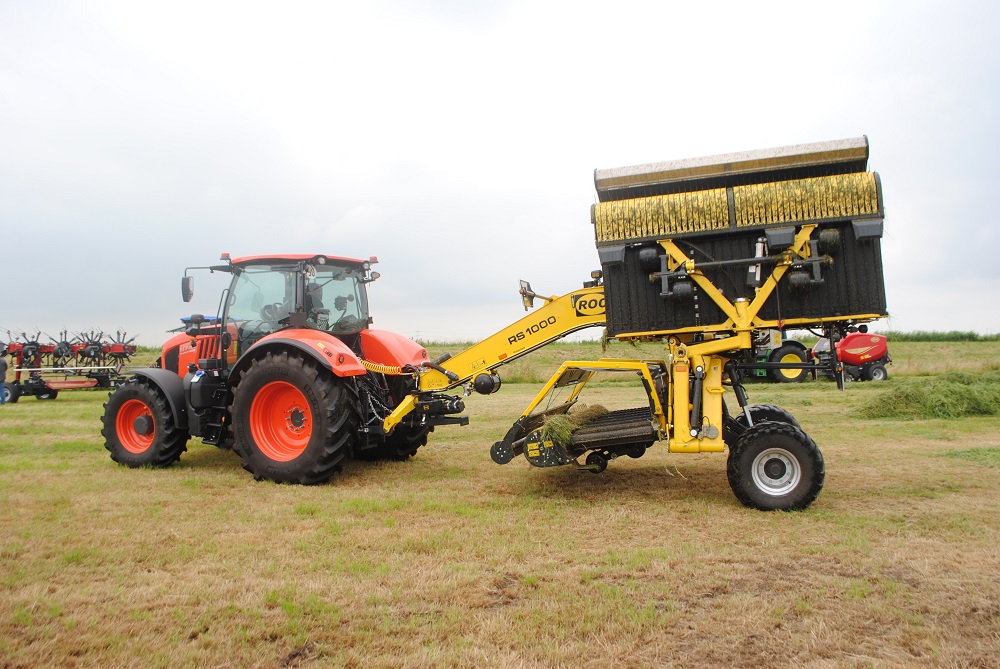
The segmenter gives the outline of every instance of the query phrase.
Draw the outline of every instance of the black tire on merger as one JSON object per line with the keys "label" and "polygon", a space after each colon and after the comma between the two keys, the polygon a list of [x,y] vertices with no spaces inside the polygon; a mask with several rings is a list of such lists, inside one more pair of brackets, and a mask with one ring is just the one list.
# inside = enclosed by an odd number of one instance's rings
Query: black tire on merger
{"label": "black tire on merger", "polygon": [[[786,344],[773,351],[769,358],[769,362],[802,363],[806,362],[806,353],[800,348],[793,344]],[[783,383],[797,383],[803,381],[808,374],[808,370],[804,369],[767,369],[767,376],[774,382]]]}
{"label": "black tire on merger", "polygon": [[[243,467],[258,480],[265,479],[281,483],[318,484],[328,481],[352,452],[359,422],[358,395],[354,380],[338,378],[329,371],[320,369],[315,362],[296,354],[268,352],[265,357],[254,360],[236,387],[231,411],[233,418],[233,450],[240,455]],[[288,414],[288,420],[278,417]]]}
{"label": "black tire on merger", "polygon": [[766,421],[747,429],[730,451],[727,470],[730,485],[736,497],[746,506],[761,510],[801,510],[807,508],[817,497],[823,486],[825,475],[824,460],[815,442],[799,428],[785,423]]}
{"label": "black tire on merger", "polygon": [[109,396],[102,419],[103,427],[101,432],[105,439],[105,445],[112,460],[128,467],[166,467],[178,460],[186,449],[189,433],[185,430],[178,428],[165,396],[152,382],[141,377],[133,377],[116,388]]}
{"label": "black tire on merger", "polygon": [[[790,412],[778,406],[769,404],[750,405],[749,409],[754,426],[765,421],[779,422],[787,424],[800,428],[796,420]],[[727,445],[732,449],[740,437],[748,428],[746,416],[743,411],[739,411],[735,416],[730,417],[724,403],[724,421],[723,438]]]}

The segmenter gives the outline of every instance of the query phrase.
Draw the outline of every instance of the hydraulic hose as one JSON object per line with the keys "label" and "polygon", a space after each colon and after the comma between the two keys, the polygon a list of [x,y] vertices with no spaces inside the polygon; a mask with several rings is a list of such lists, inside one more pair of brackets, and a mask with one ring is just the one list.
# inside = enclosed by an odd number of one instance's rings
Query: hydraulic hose
{"label": "hydraulic hose", "polygon": [[408,374],[403,367],[386,365],[370,362],[361,358],[360,363],[370,372],[396,376]]}

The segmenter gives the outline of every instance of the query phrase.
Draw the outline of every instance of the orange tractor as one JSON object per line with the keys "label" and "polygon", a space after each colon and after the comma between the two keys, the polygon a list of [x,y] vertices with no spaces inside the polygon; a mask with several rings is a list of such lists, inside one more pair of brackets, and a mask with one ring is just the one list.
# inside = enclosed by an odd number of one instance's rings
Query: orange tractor
{"label": "orange tractor", "polygon": [[[225,264],[201,269],[233,274],[218,318],[191,317],[188,329],[166,341],[156,367],[138,370],[112,393],[105,407],[102,433],[113,460],[132,467],[169,465],[180,457],[190,436],[200,437],[207,443],[234,449],[255,478],[308,484],[326,481],[349,455],[363,459],[407,459],[426,443],[428,433],[442,423],[467,423],[462,400],[439,392],[418,392],[414,380],[417,369],[437,367],[422,346],[396,333],[371,329],[366,286],[379,276],[369,261],[321,255],[260,256],[231,259],[224,255]],[[396,421],[390,435],[383,427],[385,419],[407,397],[413,397],[411,409]],[[186,273],[181,285],[185,302],[193,296],[193,278]]]}

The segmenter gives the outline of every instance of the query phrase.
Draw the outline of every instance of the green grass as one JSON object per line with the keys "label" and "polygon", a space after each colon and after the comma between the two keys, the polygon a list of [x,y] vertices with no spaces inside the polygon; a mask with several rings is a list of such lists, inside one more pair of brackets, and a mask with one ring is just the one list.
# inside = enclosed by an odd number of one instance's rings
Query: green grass
{"label": "green grass", "polygon": [[982,334],[972,331],[888,331],[884,333],[890,343],[903,342],[993,342],[1000,341],[1000,333]]}
{"label": "green grass", "polygon": [[[740,506],[727,486],[725,454],[675,455],[656,443],[642,459],[618,458],[603,474],[531,467],[522,457],[499,467],[488,453],[539,388],[537,383],[507,383],[497,395],[467,397],[470,426],[438,428],[413,460],[401,463],[351,463],[327,485],[304,487],[255,482],[232,453],[193,440],[178,464],[162,470],[122,468],[110,461],[98,430],[105,392],[73,391],[48,402],[28,398],[0,409],[0,666],[304,667],[549,666],[717,666],[950,667],[994,666],[1000,628],[1000,524],[1000,416],[865,418],[861,410],[906,387],[945,383],[957,369],[987,386],[1000,345],[988,341],[891,343],[895,362],[885,383],[853,383],[840,393],[832,382],[749,386],[752,401],[786,406],[822,448],[827,472],[825,488],[811,508],[799,514],[761,513]],[[562,360],[601,357],[600,344],[559,344],[520,361],[524,378],[546,378]],[[643,401],[641,389],[606,382],[584,392],[583,402],[617,408]],[[624,345],[611,353],[639,357],[663,356],[651,345],[637,353]]]}
{"label": "green grass", "polygon": [[967,416],[994,416],[1000,414],[1000,372],[993,371],[976,374],[966,373],[950,373],[930,378],[902,378],[886,392],[878,394],[859,413],[866,418],[959,418]]}

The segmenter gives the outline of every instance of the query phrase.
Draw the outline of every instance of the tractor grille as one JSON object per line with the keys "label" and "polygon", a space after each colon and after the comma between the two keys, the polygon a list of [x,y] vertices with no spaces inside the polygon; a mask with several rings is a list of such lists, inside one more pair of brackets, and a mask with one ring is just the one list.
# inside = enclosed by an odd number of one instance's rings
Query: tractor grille
{"label": "tractor grille", "polygon": [[199,337],[197,341],[197,359],[207,359],[218,358],[220,354],[220,346],[219,337],[214,335],[206,337]]}

